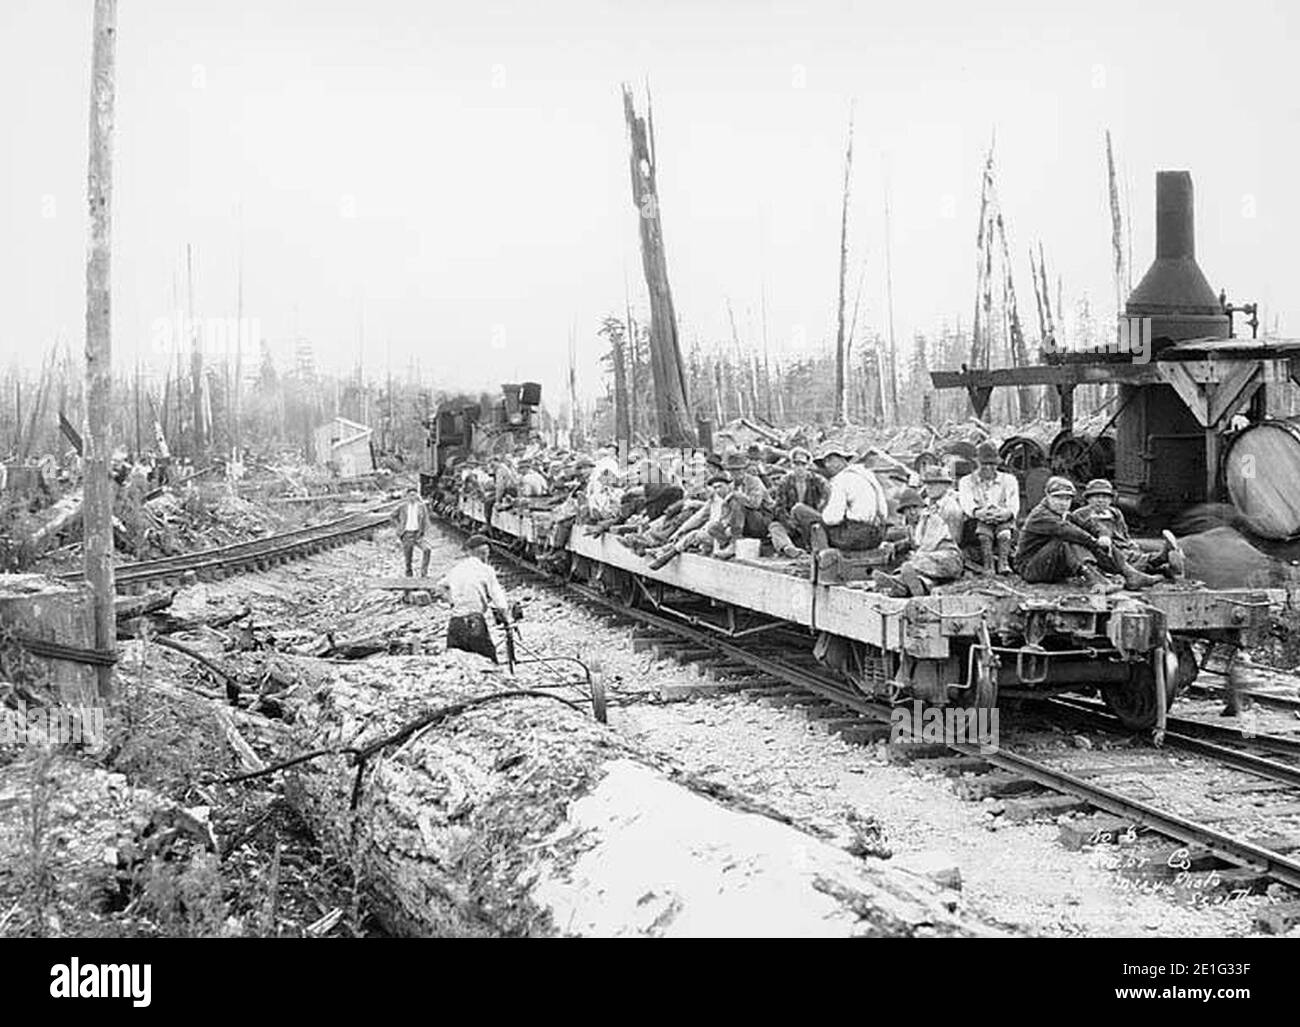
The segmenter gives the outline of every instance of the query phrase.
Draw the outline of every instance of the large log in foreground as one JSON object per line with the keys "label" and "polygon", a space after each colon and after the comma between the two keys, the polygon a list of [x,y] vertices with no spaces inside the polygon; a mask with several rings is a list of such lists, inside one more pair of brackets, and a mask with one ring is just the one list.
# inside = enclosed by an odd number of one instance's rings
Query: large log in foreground
{"label": "large log in foreground", "polygon": [[[341,754],[318,757],[289,769],[288,794],[326,842],[352,866],[388,930],[402,934],[456,936],[751,936],[952,936],[994,933],[956,910],[956,894],[884,861],[859,859],[799,830],[718,789],[692,790],[692,782],[579,711],[546,697],[520,696],[485,702],[432,722],[366,760],[360,774]],[[507,677],[479,658],[450,652],[434,659],[395,657],[330,668],[296,709],[295,733],[304,752],[323,747],[363,749],[433,710],[498,692],[539,687],[541,676]],[[575,690],[555,689],[556,695],[577,698]]]}

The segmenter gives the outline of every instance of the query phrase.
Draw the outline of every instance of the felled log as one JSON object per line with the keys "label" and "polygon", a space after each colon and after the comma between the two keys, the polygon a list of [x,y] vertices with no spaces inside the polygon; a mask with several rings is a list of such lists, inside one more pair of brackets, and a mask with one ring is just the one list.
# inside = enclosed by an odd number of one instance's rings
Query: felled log
{"label": "felled log", "polygon": [[74,526],[79,522],[82,514],[82,496],[80,492],[64,497],[50,507],[45,522],[34,532],[30,541],[31,550],[35,555],[41,552],[58,537],[61,532]]}
{"label": "felled log", "polygon": [[[967,935],[993,932],[955,909],[955,894],[884,861],[864,861],[774,818],[702,793],[591,717],[550,697],[514,696],[467,707],[459,704],[529,685],[528,677],[509,678],[478,657],[451,651],[440,658],[393,658],[349,666],[332,665],[316,690],[299,693],[294,731],[299,754],[319,753],[285,771],[288,798],[368,887],[381,920],[393,934],[445,936]],[[419,724],[376,752],[375,742]]]}
{"label": "felled log", "polygon": [[174,601],[175,591],[166,591],[152,592],[142,596],[120,596],[115,599],[114,604],[115,617],[119,622],[130,620],[166,609]]}

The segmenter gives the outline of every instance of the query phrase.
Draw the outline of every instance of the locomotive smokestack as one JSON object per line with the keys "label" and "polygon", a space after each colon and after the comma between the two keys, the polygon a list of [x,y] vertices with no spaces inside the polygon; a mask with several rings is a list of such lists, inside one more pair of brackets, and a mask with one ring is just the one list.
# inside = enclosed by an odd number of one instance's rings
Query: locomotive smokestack
{"label": "locomotive smokestack", "polygon": [[1157,172],[1156,215],[1157,223],[1156,254],[1157,260],[1188,258],[1194,260],[1194,203],[1192,182],[1189,172]]}
{"label": "locomotive smokestack", "polygon": [[1125,312],[1128,317],[1151,317],[1153,338],[1176,341],[1199,337],[1227,338],[1228,318],[1195,259],[1193,186],[1190,173],[1185,171],[1159,171],[1156,176],[1156,259],[1128,300]]}

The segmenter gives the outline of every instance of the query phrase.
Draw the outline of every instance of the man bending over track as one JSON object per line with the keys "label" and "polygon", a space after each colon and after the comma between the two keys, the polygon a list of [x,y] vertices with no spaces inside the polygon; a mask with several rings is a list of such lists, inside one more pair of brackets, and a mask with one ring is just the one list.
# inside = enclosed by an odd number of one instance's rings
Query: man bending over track
{"label": "man bending over track", "polygon": [[506,594],[489,562],[490,542],[484,535],[472,535],[466,543],[467,556],[452,567],[435,585],[452,604],[452,614],[447,624],[446,647],[479,654],[497,663],[498,657],[484,614],[489,608],[493,609],[499,622],[508,626],[512,617]]}

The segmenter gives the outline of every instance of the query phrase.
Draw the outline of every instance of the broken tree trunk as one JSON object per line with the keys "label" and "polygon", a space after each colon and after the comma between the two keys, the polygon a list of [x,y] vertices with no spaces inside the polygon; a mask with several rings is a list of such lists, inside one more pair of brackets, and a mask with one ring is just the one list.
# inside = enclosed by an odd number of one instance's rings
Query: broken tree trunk
{"label": "broken tree trunk", "polygon": [[676,317],[668,277],[656,176],[652,112],[648,106],[646,119],[636,115],[630,87],[623,86],[624,111],[631,142],[630,165],[633,201],[638,213],[643,268],[650,299],[650,353],[660,445],[668,446],[693,446],[695,442],[694,428],[691,422],[684,367],[681,354]]}
{"label": "broken tree trunk", "polygon": [[[996,220],[1003,263],[1006,312],[1009,323],[1009,338],[1012,362],[1014,367],[1027,367],[1029,362],[1022,324],[1019,316],[1009,247],[1002,213],[999,209]],[[1034,399],[1034,390],[1032,386],[1023,385],[1017,387],[1019,420],[1025,420],[1037,414]]]}
{"label": "broken tree trunk", "polygon": [[[320,836],[352,866],[376,902],[378,916],[391,932],[412,935],[466,936],[959,935],[983,933],[983,926],[951,910],[956,895],[886,862],[859,860],[722,789],[678,776],[591,718],[588,708],[570,709],[550,696],[501,697],[448,714],[372,753],[359,771],[341,755],[318,756],[287,770],[287,794]],[[397,658],[329,669],[315,688],[299,694],[293,731],[302,753],[344,746],[361,749],[414,723],[425,712],[527,686],[531,678],[507,679],[478,657],[451,651],[437,659]]]}

